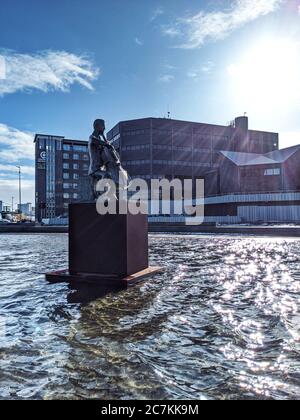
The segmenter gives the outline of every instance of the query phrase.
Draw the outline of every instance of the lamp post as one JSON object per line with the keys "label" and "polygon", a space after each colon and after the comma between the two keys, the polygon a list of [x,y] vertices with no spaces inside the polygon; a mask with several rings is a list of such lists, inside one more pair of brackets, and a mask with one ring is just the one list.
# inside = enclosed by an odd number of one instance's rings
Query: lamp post
{"label": "lamp post", "polygon": [[21,207],[22,199],[21,184],[21,167],[19,166],[15,166],[18,168],[19,172],[19,212],[21,215]]}

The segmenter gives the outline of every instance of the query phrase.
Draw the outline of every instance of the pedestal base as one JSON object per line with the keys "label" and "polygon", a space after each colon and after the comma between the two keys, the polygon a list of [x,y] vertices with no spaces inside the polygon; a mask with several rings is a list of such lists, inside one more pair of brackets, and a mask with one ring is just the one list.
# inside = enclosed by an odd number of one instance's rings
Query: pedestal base
{"label": "pedestal base", "polygon": [[148,216],[142,214],[134,215],[128,214],[124,215],[120,214],[112,215],[114,214],[98,215],[95,203],[76,203],[69,206],[69,270],[70,274],[79,275],[87,273],[93,276],[99,276],[100,273],[108,277],[112,277],[123,278],[146,269],[149,267],[148,251]]}
{"label": "pedestal base", "polygon": [[159,273],[163,272],[163,267],[149,267],[149,268],[124,278],[113,278],[102,275],[80,274],[70,274],[69,270],[64,270],[50,273],[46,274],[46,280],[53,284],[58,283],[81,284],[97,286],[97,285],[111,287],[112,289],[117,288],[127,288],[136,284],[144,280],[149,277]]}

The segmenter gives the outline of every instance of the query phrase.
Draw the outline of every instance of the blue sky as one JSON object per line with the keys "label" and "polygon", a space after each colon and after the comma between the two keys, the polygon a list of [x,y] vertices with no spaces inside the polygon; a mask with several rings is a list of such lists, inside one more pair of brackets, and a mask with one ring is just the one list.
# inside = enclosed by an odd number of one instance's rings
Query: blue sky
{"label": "blue sky", "polygon": [[151,116],[164,117],[169,109],[173,118],[224,124],[247,111],[252,129],[263,129],[280,132],[281,147],[300,143],[300,0],[163,0],[159,1],[137,0],[54,0],[50,1],[30,0],[11,0],[1,5],[0,50],[0,198],[9,204],[12,195],[17,197],[17,175],[14,165],[21,164],[24,168],[24,201],[34,201],[32,135],[37,132],[62,135],[86,140],[90,134],[92,121],[97,117],[106,118],[108,129],[121,120]]}

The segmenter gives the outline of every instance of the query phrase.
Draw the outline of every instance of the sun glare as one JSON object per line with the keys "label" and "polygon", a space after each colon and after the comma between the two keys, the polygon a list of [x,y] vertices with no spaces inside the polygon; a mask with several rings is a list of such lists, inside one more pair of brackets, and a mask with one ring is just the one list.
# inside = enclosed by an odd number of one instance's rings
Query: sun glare
{"label": "sun glare", "polygon": [[267,108],[271,110],[280,107],[281,109],[300,101],[300,44],[290,39],[279,38],[277,39],[265,39],[258,42],[242,56],[239,63],[230,65],[227,69],[232,80],[231,88],[231,92],[240,105],[244,105],[248,110],[256,108],[257,109]]}

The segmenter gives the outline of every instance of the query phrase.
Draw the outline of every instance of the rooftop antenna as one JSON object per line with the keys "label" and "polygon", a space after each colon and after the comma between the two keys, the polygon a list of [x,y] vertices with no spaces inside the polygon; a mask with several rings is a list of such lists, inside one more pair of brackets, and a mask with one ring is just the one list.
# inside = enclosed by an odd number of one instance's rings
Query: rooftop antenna
{"label": "rooftop antenna", "polygon": [[171,119],[171,116],[170,107],[168,103],[168,110],[167,115],[168,117],[166,118]]}
{"label": "rooftop antenna", "polygon": [[247,117],[247,112],[244,112],[244,117]]}

